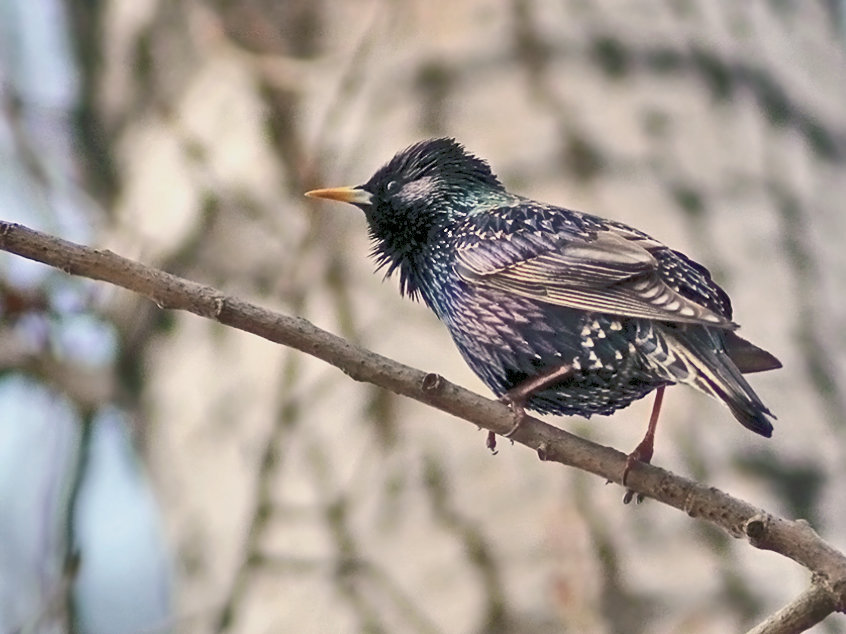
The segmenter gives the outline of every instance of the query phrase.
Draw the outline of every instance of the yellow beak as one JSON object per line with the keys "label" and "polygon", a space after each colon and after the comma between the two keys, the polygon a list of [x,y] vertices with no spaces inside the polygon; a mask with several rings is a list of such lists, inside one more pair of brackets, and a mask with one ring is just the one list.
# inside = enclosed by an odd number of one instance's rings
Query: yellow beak
{"label": "yellow beak", "polygon": [[309,197],[340,201],[356,205],[367,205],[371,204],[372,196],[368,191],[355,187],[338,187],[334,188],[318,189],[307,192],[305,195]]}

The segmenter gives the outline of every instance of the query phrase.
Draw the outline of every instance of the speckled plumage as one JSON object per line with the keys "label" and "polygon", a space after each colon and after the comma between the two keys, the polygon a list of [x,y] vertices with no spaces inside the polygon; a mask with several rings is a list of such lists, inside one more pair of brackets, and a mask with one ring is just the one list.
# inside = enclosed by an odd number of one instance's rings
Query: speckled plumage
{"label": "speckled plumage", "polygon": [[452,139],[426,140],[399,153],[364,185],[321,196],[351,202],[365,211],[378,265],[389,275],[398,271],[402,294],[421,298],[444,322],[467,363],[499,397],[544,369],[571,364],[573,376],[531,395],[525,406],[541,413],[573,415],[609,414],[661,386],[684,382],[724,402],[742,424],[761,435],[772,435],[771,415],[741,373],[779,367],[777,359],[735,335],[730,299],[702,266],[632,227],[591,215],[540,203],[507,192],[485,162],[471,155]]}

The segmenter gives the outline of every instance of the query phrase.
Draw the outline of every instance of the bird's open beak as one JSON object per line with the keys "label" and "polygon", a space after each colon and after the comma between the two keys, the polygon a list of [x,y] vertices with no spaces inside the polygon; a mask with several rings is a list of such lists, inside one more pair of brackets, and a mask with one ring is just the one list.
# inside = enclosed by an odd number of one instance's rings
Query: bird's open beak
{"label": "bird's open beak", "polygon": [[370,205],[372,200],[372,194],[358,187],[337,187],[335,188],[318,189],[307,192],[305,195],[309,197],[326,199],[339,201],[357,205]]}

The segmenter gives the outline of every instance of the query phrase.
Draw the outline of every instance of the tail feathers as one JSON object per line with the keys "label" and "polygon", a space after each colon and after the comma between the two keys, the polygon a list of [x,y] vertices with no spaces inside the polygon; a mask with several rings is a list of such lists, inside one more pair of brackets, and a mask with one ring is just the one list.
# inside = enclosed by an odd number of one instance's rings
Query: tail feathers
{"label": "tail feathers", "polygon": [[717,348],[704,328],[703,341],[697,341],[698,337],[680,344],[675,351],[686,363],[692,371],[684,382],[723,401],[741,424],[752,431],[766,437],[772,437],[773,427],[769,419],[775,417],[764,404],[743,376],[740,370],[726,351]]}
{"label": "tail feathers", "polygon": [[781,368],[782,364],[775,356],[750,342],[731,331],[725,331],[723,335],[726,352],[741,373],[749,373],[766,371]]}
{"label": "tail feathers", "polygon": [[768,417],[776,418],[763,404],[750,386],[743,380],[742,385],[732,386],[727,390],[722,386],[716,384],[704,377],[716,394],[728,407],[737,420],[745,427],[756,433],[768,438],[772,436],[773,427]]}

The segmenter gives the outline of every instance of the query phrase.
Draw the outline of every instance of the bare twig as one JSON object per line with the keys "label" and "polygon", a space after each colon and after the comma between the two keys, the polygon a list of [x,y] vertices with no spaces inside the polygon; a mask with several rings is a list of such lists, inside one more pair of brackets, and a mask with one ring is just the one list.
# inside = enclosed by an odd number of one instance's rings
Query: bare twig
{"label": "bare twig", "polygon": [[820,622],[835,609],[831,593],[825,588],[817,584],[813,584],[793,601],[769,617],[763,622],[747,632],[747,634],[794,634],[805,631]]}
{"label": "bare twig", "polygon": [[[16,224],[0,221],[0,249],[56,267],[70,274],[106,281],[146,296],[162,308],[185,310],[307,353],[337,367],[354,379],[374,384],[422,402],[499,434],[507,432],[514,422],[509,407],[473,393],[436,376],[401,364],[320,329],[306,320],[273,312],[206,286],[154,269],[104,250],[96,250],[56,238]],[[813,588],[759,627],[758,632],[788,632],[818,621],[833,611],[846,611],[846,557],[819,537],[807,523],[777,517],[719,490],[692,481],[650,465],[638,464],[630,471],[626,485],[633,490],[723,528],[735,537],[746,537],[752,546],[782,554],[813,572]],[[512,438],[536,451],[541,459],[573,466],[619,483],[626,460],[625,454],[580,438],[533,418],[528,418]],[[766,629],[776,617],[798,624],[792,629]]]}

